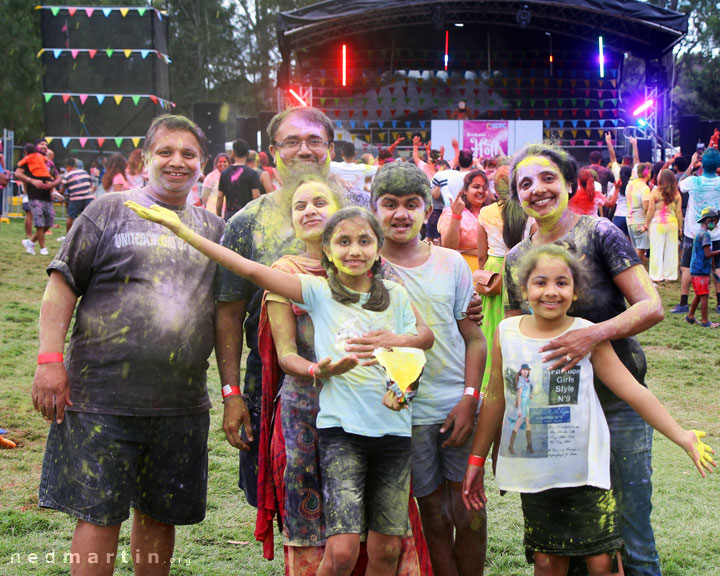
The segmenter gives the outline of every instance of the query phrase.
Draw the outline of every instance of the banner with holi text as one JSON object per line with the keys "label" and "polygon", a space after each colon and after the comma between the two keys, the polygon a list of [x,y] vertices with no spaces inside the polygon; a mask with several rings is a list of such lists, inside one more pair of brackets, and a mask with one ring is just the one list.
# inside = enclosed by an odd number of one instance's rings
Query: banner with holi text
{"label": "banner with holi text", "polygon": [[471,150],[475,158],[483,158],[492,157],[500,155],[508,155],[509,126],[508,121],[476,120],[463,120],[462,148]]}

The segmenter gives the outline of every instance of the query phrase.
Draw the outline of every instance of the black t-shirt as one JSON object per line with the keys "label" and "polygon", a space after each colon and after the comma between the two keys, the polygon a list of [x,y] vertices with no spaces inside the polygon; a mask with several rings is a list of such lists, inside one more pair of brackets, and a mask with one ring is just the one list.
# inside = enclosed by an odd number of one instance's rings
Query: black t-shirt
{"label": "black t-shirt", "polygon": [[[583,318],[598,323],[613,318],[626,310],[625,297],[612,279],[617,275],[640,262],[637,254],[623,233],[607,219],[588,216],[581,216],[578,222],[562,240],[574,242],[579,263],[584,267],[588,281],[587,291],[574,305],[569,315]],[[506,256],[504,280],[507,293],[506,311],[520,310],[524,313],[530,312],[523,300],[521,289],[516,283],[514,275],[520,259],[533,246],[529,237],[510,250]],[[622,362],[639,382],[643,384],[647,366],[644,352],[635,336],[611,341],[612,346]],[[597,392],[604,409],[623,402],[596,378],[595,383]]]}
{"label": "black t-shirt", "polygon": [[[48,267],[48,272],[58,271],[80,299],[66,360],[73,406],[67,410],[134,416],[168,416],[204,412],[210,407],[206,386],[207,361],[214,344],[214,279],[217,265],[159,224],[145,220],[123,205],[126,200],[133,200],[146,207],[159,202],[141,189],[104,195],[93,202],[75,221],[59,252]],[[164,205],[178,213],[181,220],[195,232],[215,242],[220,240],[224,224],[220,218],[204,209],[187,205],[181,208]]]}
{"label": "black t-shirt", "polygon": [[218,190],[222,192],[226,198],[226,211],[231,214],[237,212],[250,202],[253,198],[252,193],[253,189],[261,190],[260,180],[257,171],[245,165],[234,165],[225,169],[221,174],[219,181]]}

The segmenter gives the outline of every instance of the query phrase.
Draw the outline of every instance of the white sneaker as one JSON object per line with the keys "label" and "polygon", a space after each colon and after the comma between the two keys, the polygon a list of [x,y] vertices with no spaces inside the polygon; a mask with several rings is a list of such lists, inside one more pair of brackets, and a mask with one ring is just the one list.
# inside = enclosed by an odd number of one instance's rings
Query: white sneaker
{"label": "white sneaker", "polygon": [[56,239],[58,243],[59,242],[62,242],[65,238],[65,236],[61,236]]}
{"label": "white sneaker", "polygon": [[35,245],[31,240],[27,239],[23,239],[22,244],[25,248],[27,253],[33,255],[35,255],[34,245],[35,247]]}
{"label": "white sneaker", "polygon": [[42,255],[48,255],[49,253],[47,248],[41,248],[40,253]]}

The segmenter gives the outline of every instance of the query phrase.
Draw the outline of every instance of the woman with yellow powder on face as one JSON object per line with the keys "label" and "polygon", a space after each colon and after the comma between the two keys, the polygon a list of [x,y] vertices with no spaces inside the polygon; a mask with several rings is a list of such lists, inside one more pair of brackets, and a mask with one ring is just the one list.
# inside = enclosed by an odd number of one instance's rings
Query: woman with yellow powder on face
{"label": "woman with yellow powder on face", "polygon": [[[511,197],[520,202],[525,212],[536,219],[539,231],[510,250],[506,257],[504,281],[507,293],[506,316],[518,315],[529,308],[514,277],[520,257],[536,245],[549,244],[558,240],[568,240],[576,246],[581,265],[590,279],[588,296],[584,304],[574,307],[571,315],[590,320],[593,324],[558,336],[541,348],[550,369],[572,368],[597,345],[608,340],[624,365],[642,385],[647,368],[644,352],[635,336],[663,319],[664,315],[660,298],[633,248],[622,232],[606,219],[575,215],[568,208],[569,195],[577,186],[577,164],[570,154],[557,147],[533,143],[514,155],[510,177]],[[627,553],[625,562],[631,571],[661,573],[650,519],[652,486],[650,482],[652,430],[631,408],[596,379],[595,384],[610,430],[612,475],[612,484],[619,504],[620,526]]]}

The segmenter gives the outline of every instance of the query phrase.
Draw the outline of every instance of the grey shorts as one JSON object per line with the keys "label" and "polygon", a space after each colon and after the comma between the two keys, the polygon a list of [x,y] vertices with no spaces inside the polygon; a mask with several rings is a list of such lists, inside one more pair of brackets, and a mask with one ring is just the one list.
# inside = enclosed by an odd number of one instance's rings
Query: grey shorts
{"label": "grey shorts", "polygon": [[206,506],[208,459],[207,442],[210,412],[179,416],[145,417],[121,416],[67,411],[61,424],[51,423],[44,457],[39,494],[39,507],[60,510],[94,525],[109,526],[120,524],[129,517],[129,508],[134,508],[160,522],[172,525],[193,524],[204,520]]}
{"label": "grey shorts", "polygon": [[368,529],[385,535],[406,536],[409,528],[408,511],[410,484],[410,438],[397,436],[369,437],[346,433],[342,428],[318,429],[321,472],[327,537],[338,534],[362,534]]}
{"label": "grey shorts", "polygon": [[628,225],[629,236],[631,243],[636,250],[645,250],[649,249],[649,239],[647,230],[644,230],[644,225]]}
{"label": "grey shorts", "polygon": [[448,439],[452,432],[452,428],[441,434],[440,430],[442,423],[427,425],[416,425],[412,427],[412,456],[411,460],[413,492],[415,497],[420,498],[430,495],[446,481],[459,482],[463,481],[468,459],[471,449],[474,433],[470,434],[463,445],[443,448],[441,444]]}
{"label": "grey shorts", "polygon": [[49,228],[53,226],[55,218],[54,208],[52,202],[49,202],[41,200],[30,200],[30,209],[35,227]]}

